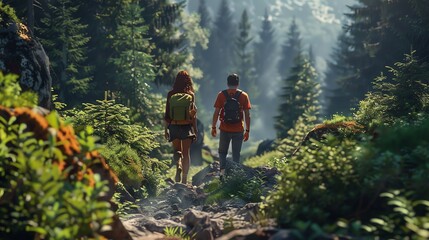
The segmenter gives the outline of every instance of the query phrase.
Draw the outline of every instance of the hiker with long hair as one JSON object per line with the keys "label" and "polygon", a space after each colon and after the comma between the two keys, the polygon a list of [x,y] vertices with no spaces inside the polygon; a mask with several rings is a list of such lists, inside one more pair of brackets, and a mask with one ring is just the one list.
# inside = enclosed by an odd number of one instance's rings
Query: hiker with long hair
{"label": "hiker with long hair", "polygon": [[227,84],[228,88],[218,93],[214,106],[215,110],[213,116],[211,133],[213,137],[217,137],[217,132],[216,128],[218,119],[220,120],[220,124],[219,129],[220,129],[219,146],[218,150],[220,163],[220,173],[219,171],[220,180],[223,181],[225,172],[227,155],[230,142],[232,147],[232,160],[237,163],[240,163],[240,154],[243,141],[245,142],[249,139],[250,125],[250,113],[251,105],[249,97],[247,93],[239,89],[239,76],[236,74],[230,74],[227,78]]}
{"label": "hiker with long hair", "polygon": [[177,75],[172,90],[168,92],[164,119],[165,121],[165,138],[172,143],[174,150],[173,159],[176,164],[176,170],[175,181],[187,184],[187,177],[190,165],[190,147],[192,142],[196,140],[197,127],[196,118],[196,112],[195,97],[192,80],[188,72],[182,70]]}

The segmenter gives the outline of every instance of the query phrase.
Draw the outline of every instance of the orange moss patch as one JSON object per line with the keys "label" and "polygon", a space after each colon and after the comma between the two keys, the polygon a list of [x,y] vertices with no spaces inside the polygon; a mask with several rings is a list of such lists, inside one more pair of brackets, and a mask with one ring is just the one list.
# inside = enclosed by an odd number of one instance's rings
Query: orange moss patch
{"label": "orange moss patch", "polygon": [[20,38],[26,41],[31,41],[31,36],[30,38],[28,27],[21,23],[18,23],[18,32],[17,32]]}
{"label": "orange moss patch", "polygon": [[57,139],[62,143],[60,147],[59,147],[62,151],[64,153],[68,156],[72,156],[81,152],[79,143],[75,135],[74,130],[70,125],[62,125],[57,133]]}

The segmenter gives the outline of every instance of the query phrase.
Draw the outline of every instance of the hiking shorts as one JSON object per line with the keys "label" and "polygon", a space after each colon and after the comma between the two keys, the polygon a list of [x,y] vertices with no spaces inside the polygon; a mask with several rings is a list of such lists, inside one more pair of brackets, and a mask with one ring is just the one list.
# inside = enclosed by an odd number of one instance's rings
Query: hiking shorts
{"label": "hiking shorts", "polygon": [[192,126],[191,124],[187,125],[179,125],[171,124],[168,126],[169,132],[169,142],[173,142],[172,141],[177,139],[182,140],[189,138],[191,139],[195,139],[196,136],[194,132],[193,131]]}

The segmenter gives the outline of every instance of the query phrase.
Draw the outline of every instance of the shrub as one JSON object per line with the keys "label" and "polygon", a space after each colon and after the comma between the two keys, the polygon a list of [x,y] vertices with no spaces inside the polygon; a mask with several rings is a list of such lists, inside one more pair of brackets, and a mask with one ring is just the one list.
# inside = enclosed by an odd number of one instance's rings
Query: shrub
{"label": "shrub", "polygon": [[410,54],[406,55],[404,61],[395,63],[393,67],[386,67],[392,76],[390,80],[384,73],[376,78],[373,84],[374,91],[367,94],[365,99],[360,102],[358,111],[356,112],[355,116],[358,121],[370,127],[375,126],[392,125],[400,120],[409,122],[417,119],[419,114],[428,113],[429,93],[429,75],[427,63],[422,63],[415,58],[414,51]]}
{"label": "shrub", "polygon": [[220,182],[219,180],[215,180],[206,186],[205,187],[205,191],[209,193],[206,202],[211,203],[216,202],[222,199],[232,199],[234,198],[243,200],[247,202],[261,202],[261,197],[264,193],[263,185],[265,182],[261,177],[257,175],[249,178],[244,171],[236,169],[232,173],[225,176],[224,182]]}
{"label": "shrub", "polygon": [[100,137],[102,143],[107,145],[101,152],[126,188],[130,193],[134,193],[135,198],[138,194],[143,184],[150,196],[156,195],[160,187],[159,180],[159,176],[160,172],[168,168],[167,164],[154,158],[150,157],[150,153],[159,146],[154,132],[139,124],[132,122],[129,115],[130,109],[120,104],[116,104],[114,100],[98,100],[96,104],[84,103],[82,110],[76,109],[69,110],[64,112],[65,117],[72,122],[76,128],[81,129],[87,126],[93,126],[95,135]]}
{"label": "shrub", "polygon": [[355,141],[349,140],[340,141],[332,136],[329,136],[321,142],[313,141],[311,146],[302,146],[297,153],[289,159],[285,158],[278,183],[277,189],[270,194],[266,199],[270,211],[278,220],[281,225],[288,225],[294,221],[300,220],[305,221],[310,220],[318,223],[322,223],[330,219],[352,213],[353,206],[356,205],[359,198],[359,192],[349,190],[358,185],[358,179],[354,170],[354,164],[355,158],[352,153],[357,146]]}
{"label": "shrub", "polygon": [[[61,239],[98,238],[112,220],[113,213],[110,209],[110,205],[105,196],[109,190],[105,181],[101,181],[100,175],[94,173],[92,166],[101,162],[95,150],[94,140],[91,136],[91,129],[82,130],[76,137],[72,128],[61,121],[57,114],[53,112],[46,116],[40,114],[30,108],[24,107],[16,107],[16,103],[28,103],[27,97],[32,94],[26,93],[24,98],[20,98],[20,89],[15,77],[0,75],[0,83],[2,94],[0,104],[8,107],[0,107],[0,239]],[[11,104],[17,108],[10,109]],[[28,99],[36,99],[33,95]]]}
{"label": "shrub", "polygon": [[[359,140],[347,138],[340,139],[330,136],[320,142],[312,141],[311,145],[301,147],[297,154],[290,158],[283,166],[277,189],[268,196],[265,201],[266,210],[277,218],[281,225],[289,227],[296,227],[296,223],[305,222],[322,226],[325,231],[342,233],[348,235],[365,237],[396,238],[415,236],[415,239],[424,239],[428,226],[421,223],[429,216],[426,208],[429,195],[427,188],[429,165],[429,136],[425,133],[429,132],[429,121],[424,121],[416,125],[402,125],[376,130],[379,134],[377,138],[368,140],[364,137]],[[340,231],[333,226],[339,221],[351,223],[346,225],[348,231]],[[395,189],[398,189],[405,194],[392,193]],[[385,196],[390,198],[386,204]]]}

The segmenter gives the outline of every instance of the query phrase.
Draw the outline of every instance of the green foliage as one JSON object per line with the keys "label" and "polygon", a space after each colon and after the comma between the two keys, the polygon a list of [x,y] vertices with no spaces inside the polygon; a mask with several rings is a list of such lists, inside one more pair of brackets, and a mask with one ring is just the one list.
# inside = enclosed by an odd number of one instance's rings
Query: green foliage
{"label": "green foliage", "polygon": [[404,62],[399,62],[395,63],[395,67],[387,67],[392,76],[391,80],[383,74],[375,79],[374,86],[374,91],[367,94],[365,99],[360,102],[360,107],[356,114],[356,117],[358,121],[370,126],[391,125],[398,121],[404,121],[409,122],[418,119],[418,115],[424,113],[428,113],[429,101],[429,97],[428,93],[429,89],[429,72],[425,63],[420,63],[415,57],[413,52],[409,55],[406,55]]}
{"label": "green foliage", "polygon": [[318,223],[327,221],[332,217],[336,217],[351,213],[353,207],[358,199],[358,193],[354,191],[347,191],[347,189],[351,189],[359,183],[355,173],[354,164],[356,158],[352,155],[357,146],[355,141],[348,140],[340,141],[333,137],[329,137],[321,142],[313,141],[311,146],[302,146],[297,153],[286,161],[282,168],[277,190],[271,193],[267,200],[272,212],[278,219],[280,224],[286,224],[299,220],[305,221],[310,220]]}
{"label": "green foliage", "polygon": [[287,137],[288,132],[294,125],[300,116],[310,107],[316,107],[316,109],[311,110],[314,114],[319,110],[318,101],[318,97],[320,88],[320,84],[316,81],[317,75],[316,71],[307,58],[300,53],[295,60],[295,64],[291,71],[291,75],[285,79],[284,85],[280,96],[281,100],[278,110],[278,114],[275,118],[276,122],[274,127],[277,131],[277,137],[281,139]]}
{"label": "green foliage", "polygon": [[231,173],[225,176],[224,182],[221,182],[217,179],[213,181],[205,187],[205,191],[209,193],[206,201],[209,203],[217,202],[222,199],[228,199],[235,198],[243,200],[247,202],[258,202],[261,200],[261,196],[265,193],[263,187],[264,181],[258,174],[250,178],[246,175],[244,171],[236,169]]}
{"label": "green foliage", "polygon": [[92,80],[91,67],[87,65],[87,61],[88,50],[87,45],[90,39],[85,32],[87,25],[82,24],[80,18],[76,16],[79,6],[76,1],[66,0],[55,0],[49,1],[40,29],[39,27],[41,41],[48,55],[52,67],[53,87],[58,93],[60,101],[64,102],[70,106],[76,105],[86,97],[90,89],[90,84]]}
{"label": "green foliage", "polygon": [[287,133],[287,137],[278,141],[278,145],[277,150],[283,153],[287,157],[291,156],[301,144],[305,137],[308,132],[313,129],[314,125],[316,124],[317,118],[318,109],[314,106],[310,106],[309,108],[305,109],[305,111],[297,120],[293,128],[290,129]]}
{"label": "green foliage", "polygon": [[339,48],[342,50],[334,52],[334,66],[329,67],[334,71],[327,76],[338,81],[339,85],[332,95],[332,103],[341,102],[336,109],[347,110],[345,108],[356,105],[372,87],[371,83],[376,76],[385,69],[386,64],[390,66],[401,59],[403,55],[411,50],[416,50],[416,56],[418,56],[426,62],[429,51],[428,44],[423,44],[429,40],[429,33],[426,27],[429,21],[426,14],[422,13],[428,11],[428,4],[423,0],[386,1],[380,0],[359,0],[350,7],[350,12],[346,14],[350,21],[344,27],[345,33]]}
{"label": "green foliage", "polygon": [[161,161],[149,156],[159,145],[155,138],[155,134],[147,128],[141,125],[134,123],[130,118],[128,108],[120,104],[116,104],[114,100],[98,100],[97,104],[83,103],[84,108],[82,110],[74,109],[65,112],[66,118],[71,121],[76,128],[82,128],[86,126],[92,126],[94,129],[94,135],[101,137],[101,142],[107,146],[101,150],[101,152],[128,191],[132,193],[136,190],[138,191],[143,184],[150,195],[155,195],[161,186],[157,180],[161,170],[167,169],[167,165]]}
{"label": "green foliage", "polygon": [[189,240],[192,238],[182,229],[184,228],[178,227],[167,227],[164,229],[164,233],[167,238],[172,238],[180,240]]}
{"label": "green foliage", "polygon": [[[60,164],[63,163],[65,157],[60,149],[67,142],[58,142],[54,135],[48,135],[46,140],[35,137],[26,124],[18,122],[16,117],[6,118],[0,116],[0,238],[5,239],[63,239],[96,238],[101,237],[98,233],[108,225],[112,220],[113,213],[108,202],[99,199],[109,190],[98,174],[94,175],[87,171],[87,165],[92,160],[85,157],[87,153],[94,150],[94,140],[91,136],[91,129],[80,132],[78,140],[81,146],[81,152],[73,157],[80,160],[80,165],[82,173],[82,180],[70,179],[70,169],[61,169]],[[5,86],[1,89],[6,93],[14,92],[14,95],[2,95],[0,105],[8,104],[13,101],[15,103],[26,103],[27,101],[20,98],[19,87],[15,77],[0,75],[0,85]],[[43,120],[48,122],[53,131],[57,131],[60,120],[56,113],[52,113]]]}
{"label": "green foliage", "polygon": [[[285,159],[285,164],[281,165],[281,175],[278,181],[277,189],[266,198],[264,206],[269,213],[276,217],[280,225],[296,229],[305,238],[315,235],[335,232],[341,235],[361,237],[366,238],[395,239],[407,237],[411,239],[425,239],[428,227],[422,223],[427,222],[428,213],[427,204],[429,197],[425,186],[429,180],[427,173],[429,164],[429,154],[427,150],[429,139],[427,135],[429,123],[426,119],[412,124],[403,122],[394,126],[377,129],[377,138],[363,137],[359,138],[346,136],[341,138],[330,136],[320,142],[312,140],[310,145],[302,146],[294,156]],[[336,117],[333,121],[342,121],[345,117]],[[304,227],[296,225],[301,222]],[[386,205],[386,196],[388,200]]]}
{"label": "green foliage", "polygon": [[[140,207],[135,202],[131,202],[126,200],[123,200],[123,197],[121,193],[117,192],[115,192],[113,198],[114,203],[118,206],[117,207],[116,214],[124,217],[131,213],[139,212]],[[126,191],[125,187],[123,184],[119,182],[116,187],[125,191]],[[147,192],[143,191],[141,193],[143,199],[148,197],[146,196],[148,196]]]}
{"label": "green foliage", "polygon": [[253,39],[250,34],[251,34],[251,26],[247,12],[246,8],[242,13],[240,21],[238,25],[238,35],[235,40],[235,56],[234,60],[235,66],[235,72],[239,73],[240,79],[240,85],[243,89],[247,89],[248,92],[251,96],[256,98],[258,95],[258,88],[255,84],[255,70],[253,66],[253,53],[251,49],[251,43]]}
{"label": "green foliage", "polygon": [[259,42],[254,43],[254,63],[256,78],[258,82],[258,87],[262,87],[264,93],[267,92],[269,86],[265,83],[264,78],[268,72],[268,71],[273,63],[274,57],[274,52],[276,44],[275,40],[274,31],[272,23],[269,18],[268,12],[266,9],[265,13],[261,28],[259,32]]}
{"label": "green foliage", "polygon": [[290,75],[293,68],[295,64],[295,59],[301,54],[302,48],[300,33],[298,26],[294,18],[290,26],[287,34],[286,43],[282,45],[281,58],[278,63],[278,71],[281,77],[285,78]]}
{"label": "green foliage", "polygon": [[187,50],[182,48],[183,44],[185,44],[186,35],[178,28],[183,24],[182,13],[184,10],[185,6],[184,2],[174,2],[167,0],[147,0],[138,2],[143,9],[141,16],[145,22],[149,24],[149,28],[144,37],[151,39],[152,46],[149,54],[154,58],[153,66],[155,66],[155,83],[158,85],[170,85],[178,72],[178,68],[182,66],[188,57]]}
{"label": "green foliage", "polygon": [[118,177],[123,185],[129,190],[133,188],[136,189],[140,188],[143,178],[143,163],[140,159],[136,151],[132,149],[129,145],[121,144],[115,139],[110,139],[106,144],[106,146],[100,152],[108,161],[109,166],[111,167]]}
{"label": "green foliage", "polygon": [[267,152],[259,156],[254,156],[243,161],[243,164],[247,166],[251,167],[268,166],[273,167],[275,166],[274,161],[275,163],[275,159],[278,159],[285,155],[279,151],[275,150],[273,151]]}
{"label": "green foliage", "polygon": [[2,22],[6,19],[10,19],[15,22],[19,22],[19,21],[17,17],[13,8],[12,8],[8,5],[2,2],[0,2],[0,25],[4,25],[4,22]]}
{"label": "green foliage", "polygon": [[391,206],[387,214],[371,219],[369,224],[361,227],[375,237],[397,239],[403,238],[403,236],[407,236],[411,239],[429,239],[429,228],[428,224],[429,220],[429,200],[410,200],[411,194],[402,193],[397,190],[395,191],[387,192],[380,195],[387,200],[387,205]]}
{"label": "green foliage", "polygon": [[37,105],[37,95],[33,93],[29,92],[22,93],[22,89],[18,83],[18,76],[10,74],[4,75],[0,70],[0,102],[2,106],[8,107],[12,107],[23,106],[32,107]]}
{"label": "green foliage", "polygon": [[[1,215],[0,220],[4,236],[21,236],[26,232],[48,237],[52,239],[74,239],[84,236],[92,236],[111,221],[112,214],[109,203],[97,200],[108,189],[96,174],[95,178],[96,182],[94,187],[85,184],[89,177],[85,174],[83,182],[71,182],[66,180],[67,172],[59,170],[58,165],[52,163],[53,159],[61,156],[55,156],[56,148],[52,142],[36,141],[32,135],[24,132],[25,127],[16,125],[12,122],[2,125],[2,153],[0,157],[3,161],[0,167],[3,197],[5,201],[9,197],[13,197],[12,201],[2,202],[0,209]],[[7,148],[6,144],[16,145],[19,141],[25,148]],[[5,141],[5,137],[17,139],[13,141]],[[6,126],[10,132],[6,134]],[[11,132],[17,132],[16,136]]]}
{"label": "green foliage", "polygon": [[[203,70],[206,76],[205,82],[201,84],[202,92],[207,99],[215,99],[217,92],[212,89],[221,89],[225,87],[227,73],[232,71],[233,62],[232,61],[234,54],[234,45],[236,33],[236,28],[234,25],[234,20],[232,11],[227,0],[222,0],[217,11],[217,14],[213,23],[209,40],[207,52],[208,56],[206,66]],[[211,102],[204,104],[207,106],[212,106]]]}
{"label": "green foliage", "polygon": [[152,83],[155,75],[152,57],[148,53],[150,46],[149,38],[145,36],[148,30],[148,26],[141,17],[143,10],[136,1],[124,4],[117,18],[117,27],[115,32],[112,37],[114,52],[109,60],[113,65],[115,71],[111,85],[111,89],[119,94],[118,98],[119,102],[136,107],[141,107],[146,105],[146,103],[149,83]]}

